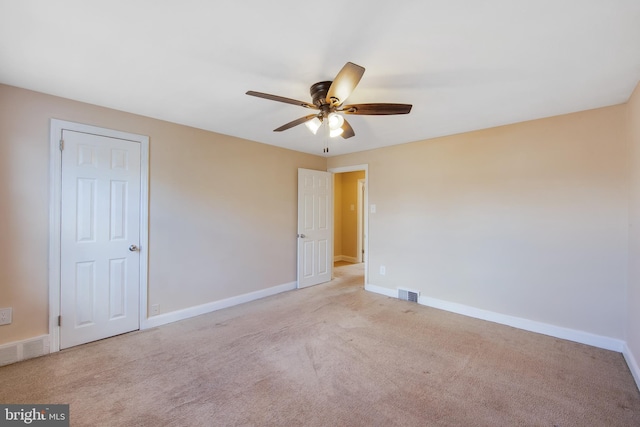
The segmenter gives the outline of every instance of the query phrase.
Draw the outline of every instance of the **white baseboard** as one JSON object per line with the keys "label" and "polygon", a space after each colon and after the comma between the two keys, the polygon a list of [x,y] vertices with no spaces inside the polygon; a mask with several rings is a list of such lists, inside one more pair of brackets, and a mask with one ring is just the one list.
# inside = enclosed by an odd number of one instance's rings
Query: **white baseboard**
{"label": "white baseboard", "polygon": [[6,365],[29,359],[47,354],[50,352],[49,347],[49,335],[44,335],[32,338],[0,345],[0,366]]}
{"label": "white baseboard", "polygon": [[184,309],[147,318],[140,327],[141,330],[147,329],[182,320],[219,310],[266,297],[297,288],[297,281],[288,283],[257,291],[245,294]]}
{"label": "white baseboard", "polygon": [[[544,323],[523,318],[511,316],[460,304],[428,297],[420,296],[418,300],[419,304],[479,319],[506,325],[520,329],[580,343],[617,352],[622,352],[625,345],[623,340],[597,335],[590,333]],[[366,290],[391,297],[397,298],[397,290],[368,284],[364,286]]]}
{"label": "white baseboard", "polygon": [[378,286],[376,285],[369,284],[365,284],[365,290],[384,295],[390,297],[397,298],[398,296],[398,291],[396,290]]}
{"label": "white baseboard", "polygon": [[639,390],[640,390],[640,368],[637,360],[634,356],[626,343],[625,344],[622,353],[625,359],[634,379]]}

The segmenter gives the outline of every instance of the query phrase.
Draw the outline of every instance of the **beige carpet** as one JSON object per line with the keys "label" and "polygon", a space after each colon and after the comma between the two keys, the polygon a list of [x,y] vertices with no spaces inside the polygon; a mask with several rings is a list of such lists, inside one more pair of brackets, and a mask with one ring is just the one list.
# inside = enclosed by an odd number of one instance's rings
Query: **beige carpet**
{"label": "beige carpet", "polygon": [[0,403],[70,403],[72,426],[226,426],[230,425],[321,426],[640,426],[640,395],[621,354],[498,325],[363,291],[361,265],[338,267],[334,282],[272,297],[146,331],[132,333],[0,368]]}

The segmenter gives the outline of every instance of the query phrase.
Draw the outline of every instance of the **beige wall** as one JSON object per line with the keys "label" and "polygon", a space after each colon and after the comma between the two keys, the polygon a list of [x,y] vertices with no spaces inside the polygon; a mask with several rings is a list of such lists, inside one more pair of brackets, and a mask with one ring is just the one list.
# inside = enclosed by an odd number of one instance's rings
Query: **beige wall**
{"label": "beige wall", "polygon": [[[626,335],[627,345],[635,360],[636,366],[640,366],[640,83],[636,88],[628,103],[628,116],[630,151],[631,175],[630,202],[630,238],[629,269],[629,283],[627,297],[627,310],[628,316],[626,326]],[[640,377],[636,379],[640,388]]]}
{"label": "beige wall", "polygon": [[[329,159],[328,168],[368,164],[369,203],[377,206],[377,213],[369,213],[369,284],[387,288],[406,287],[421,291],[423,296],[614,338],[623,338],[626,308],[628,162],[626,158],[625,117],[627,107],[623,105],[341,156]],[[386,276],[379,275],[380,265],[386,265]]]}
{"label": "beige wall", "polygon": [[[159,304],[161,314],[285,283],[295,280],[296,215],[296,168],[320,169],[369,164],[369,202],[377,205],[377,212],[369,215],[369,283],[391,289],[402,286],[420,290],[424,296],[616,338],[625,338],[634,356],[640,354],[640,250],[640,236],[634,220],[640,217],[640,91],[637,87],[629,104],[386,148],[326,159],[7,86],[0,85],[0,307],[14,307],[14,324],[0,327],[0,344],[46,334],[48,302],[47,278],[49,195],[49,119],[55,118],[150,135],[150,239],[149,304]],[[386,265],[387,276],[379,276],[379,265]],[[631,141],[631,163],[625,157]],[[629,200],[628,180],[630,174],[632,187]],[[627,271],[628,247],[632,251]]]}
{"label": "beige wall", "polygon": [[[358,179],[365,179],[365,171],[357,171],[355,172],[334,173],[334,256],[337,257],[343,256],[351,258],[357,258],[357,199]],[[354,210],[350,210],[353,204]]]}
{"label": "beige wall", "polygon": [[13,307],[14,324],[0,327],[0,344],[24,339],[48,333],[48,305],[49,129],[51,117],[150,136],[150,197],[149,304],[159,304],[161,314],[296,281],[297,167],[326,170],[326,159],[253,142],[11,87],[0,84],[0,307]]}
{"label": "beige wall", "polygon": [[[341,255],[353,258],[357,258],[357,244],[358,232],[357,227],[358,221],[357,214],[358,180],[365,178],[365,171],[350,172],[342,173],[342,199],[341,208],[342,227],[341,232],[342,250]],[[353,205],[353,211],[351,208]]]}

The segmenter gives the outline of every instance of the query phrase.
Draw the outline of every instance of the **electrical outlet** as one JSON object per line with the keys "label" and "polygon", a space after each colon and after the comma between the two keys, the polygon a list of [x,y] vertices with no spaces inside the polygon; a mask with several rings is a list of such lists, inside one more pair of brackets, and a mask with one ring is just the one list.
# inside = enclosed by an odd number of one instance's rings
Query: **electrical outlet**
{"label": "electrical outlet", "polygon": [[159,304],[153,304],[152,306],[151,304],[150,315],[153,316],[158,315],[159,313]]}
{"label": "electrical outlet", "polygon": [[380,268],[380,275],[383,275],[383,277],[386,273],[386,267],[383,265],[381,265]]}
{"label": "electrical outlet", "polygon": [[12,323],[12,308],[1,308],[0,311],[0,325],[7,325]]}

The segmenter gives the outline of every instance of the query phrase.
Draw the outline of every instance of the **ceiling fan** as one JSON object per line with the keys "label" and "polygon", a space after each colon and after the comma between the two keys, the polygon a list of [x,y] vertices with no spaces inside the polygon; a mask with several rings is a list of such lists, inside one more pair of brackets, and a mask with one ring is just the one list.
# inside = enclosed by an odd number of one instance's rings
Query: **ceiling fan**
{"label": "ceiling fan", "polygon": [[372,103],[344,105],[345,101],[355,88],[363,76],[365,68],[348,61],[332,81],[323,81],[313,84],[310,88],[312,103],[297,100],[280,96],[248,90],[245,94],[275,101],[296,105],[317,111],[318,112],[297,119],[275,129],[275,132],[283,131],[304,123],[315,135],[324,121],[328,124],[330,137],[341,136],[346,139],[355,136],[354,130],[341,114],[370,115],[385,115],[408,114],[411,110],[412,104]]}

